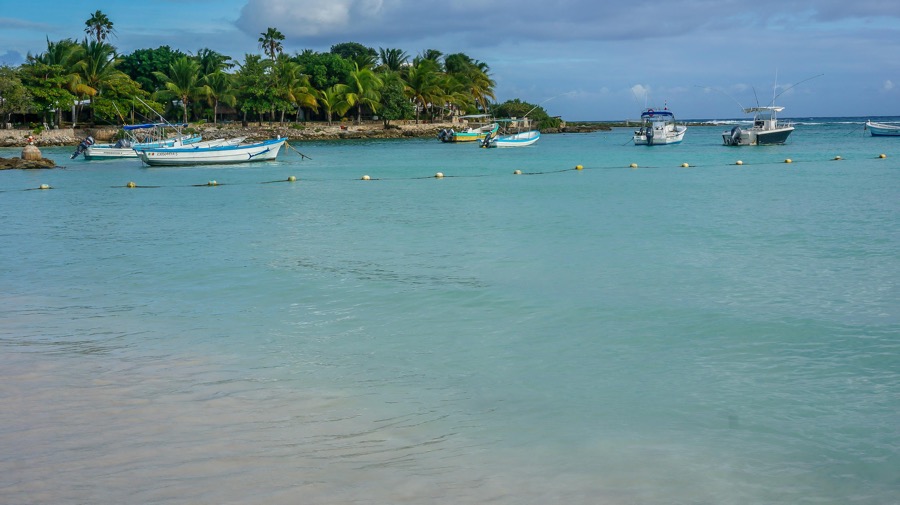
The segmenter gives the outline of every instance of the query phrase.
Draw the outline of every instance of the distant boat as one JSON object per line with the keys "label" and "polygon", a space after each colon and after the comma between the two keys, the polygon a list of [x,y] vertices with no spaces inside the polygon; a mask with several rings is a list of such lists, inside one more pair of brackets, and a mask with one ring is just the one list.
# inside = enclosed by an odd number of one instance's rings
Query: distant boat
{"label": "distant boat", "polygon": [[503,134],[498,130],[485,136],[481,143],[481,147],[489,148],[496,147],[523,147],[532,145],[539,140],[541,134],[539,130],[522,130],[525,124],[524,120],[497,120],[498,123],[506,123]]}
{"label": "distant boat", "polygon": [[482,140],[489,134],[495,133],[499,128],[499,123],[493,120],[489,114],[479,114],[475,115],[460,116],[459,119],[466,120],[466,124],[472,124],[459,132],[453,129],[443,129],[439,132],[438,137],[442,142],[449,143],[477,141]]}
{"label": "distant boat", "polygon": [[281,148],[287,139],[281,137],[254,143],[234,145],[224,145],[205,147],[151,148],[142,148],[136,152],[143,163],[152,166],[175,166],[221,164],[233,164],[272,160],[276,158]]}
{"label": "distant boat", "polygon": [[868,129],[872,136],[900,136],[900,124],[879,123],[873,122],[870,120],[866,122],[864,129]]}
{"label": "distant boat", "polygon": [[781,106],[748,107],[743,109],[744,113],[754,114],[753,126],[747,129],[743,129],[739,126],[735,126],[731,129],[722,133],[724,144],[730,146],[784,144],[795,127],[789,122],[779,122],[776,115],[785,108]]}
{"label": "distant boat", "polygon": [[186,145],[202,141],[202,137],[198,135],[186,136],[181,133],[181,128],[188,125],[174,125],[167,123],[148,123],[150,124],[125,125],[122,130],[125,137],[114,143],[99,144],[95,143],[93,137],[88,137],[83,140],[71,156],[72,160],[83,153],[86,160],[132,158],[138,157],[134,148],[147,147],[172,147]]}
{"label": "distant boat", "polygon": [[682,141],[688,126],[676,124],[674,114],[666,108],[662,110],[648,109],[642,112],[641,116],[642,124],[639,130],[635,131],[633,138],[634,145],[663,145],[679,143]]}

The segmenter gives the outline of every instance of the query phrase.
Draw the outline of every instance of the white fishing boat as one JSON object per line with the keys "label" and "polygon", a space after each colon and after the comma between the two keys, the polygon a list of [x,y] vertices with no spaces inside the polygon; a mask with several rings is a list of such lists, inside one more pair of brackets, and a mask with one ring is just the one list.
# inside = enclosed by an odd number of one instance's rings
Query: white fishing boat
{"label": "white fishing boat", "polygon": [[633,141],[635,145],[663,145],[680,143],[683,139],[687,129],[686,125],[680,125],[675,122],[674,114],[666,108],[662,110],[655,110],[651,108],[642,112],[641,119],[642,123],[640,129],[634,132]]}
{"label": "white fishing boat", "polygon": [[511,119],[509,120],[497,120],[497,122],[505,124],[502,128],[485,136],[481,143],[481,147],[487,148],[500,147],[523,147],[533,145],[540,137],[540,131],[535,129],[527,129],[527,124],[526,120],[521,120]]}
{"label": "white fishing boat", "polygon": [[457,131],[453,128],[440,130],[438,137],[442,142],[449,143],[477,141],[483,140],[487,136],[496,132],[499,128],[499,123],[493,120],[490,114],[472,115],[460,116],[459,119],[465,121],[465,125],[461,130]]}
{"label": "white fishing boat", "polygon": [[144,164],[152,166],[175,166],[221,164],[232,164],[272,160],[276,158],[281,148],[288,139],[280,137],[264,141],[246,144],[232,145],[224,145],[194,148],[189,146],[170,148],[143,148],[137,151],[138,156]]}
{"label": "white fishing boat", "polygon": [[764,106],[743,109],[744,113],[754,114],[753,125],[749,128],[743,129],[738,125],[722,133],[724,144],[730,146],[763,145],[784,144],[794,128],[793,124],[789,122],[779,122],[776,115],[785,108],[781,106]]}
{"label": "white fishing boat", "polygon": [[900,136],[900,124],[883,123],[879,123],[868,120],[865,125],[864,130],[867,129],[872,136]]}
{"label": "white fishing boat", "polygon": [[72,160],[82,153],[86,160],[132,158],[138,157],[134,148],[149,147],[171,147],[182,146],[200,142],[203,138],[199,135],[182,135],[181,128],[188,125],[174,125],[167,123],[148,123],[150,124],[127,125],[123,126],[123,138],[114,143],[99,144],[94,142],[93,137],[88,137],[83,140],[71,156]]}

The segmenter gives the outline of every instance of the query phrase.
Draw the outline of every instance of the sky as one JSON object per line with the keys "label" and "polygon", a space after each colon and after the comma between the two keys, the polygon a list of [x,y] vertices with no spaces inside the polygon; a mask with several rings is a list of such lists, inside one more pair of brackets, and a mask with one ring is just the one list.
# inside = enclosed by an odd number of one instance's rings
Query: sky
{"label": "sky", "polygon": [[774,103],[785,107],[782,118],[900,115],[900,0],[646,0],[629,2],[618,0],[443,0],[156,0],[147,3],[130,0],[46,0],[39,2],[0,0],[0,64],[18,66],[28,54],[41,54],[49,41],[85,38],[85,21],[99,9],[114,23],[114,34],[109,40],[121,54],[165,45],[192,54],[206,47],[241,62],[246,54],[262,54],[257,39],[271,26],[285,34],[284,51],[290,55],[309,49],[326,53],[334,43],[355,42],[374,48],[400,48],[412,57],[432,48],[445,54],[462,53],[489,65],[498,102],[516,98],[543,106],[548,113],[572,121],[638,118],[643,108],[668,106],[679,119],[724,119],[745,117],[740,108]]}

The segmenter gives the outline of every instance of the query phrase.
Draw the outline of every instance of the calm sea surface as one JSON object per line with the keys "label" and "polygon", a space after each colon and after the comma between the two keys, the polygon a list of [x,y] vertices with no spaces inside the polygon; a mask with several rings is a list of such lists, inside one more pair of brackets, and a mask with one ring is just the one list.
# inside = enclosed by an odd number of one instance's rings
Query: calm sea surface
{"label": "calm sea surface", "polygon": [[[691,127],[681,146],[634,147],[627,129],[587,134],[544,135],[534,147],[504,150],[442,144],[435,139],[294,143],[311,161],[288,149],[274,162],[232,167],[147,168],[134,161],[68,160],[72,148],[44,148],[65,169],[0,173],[0,504],[317,504],[898,504],[900,492],[900,138],[867,137],[860,118],[800,120],[787,146],[722,147],[721,127]],[[18,156],[21,149],[1,149],[2,157]]]}

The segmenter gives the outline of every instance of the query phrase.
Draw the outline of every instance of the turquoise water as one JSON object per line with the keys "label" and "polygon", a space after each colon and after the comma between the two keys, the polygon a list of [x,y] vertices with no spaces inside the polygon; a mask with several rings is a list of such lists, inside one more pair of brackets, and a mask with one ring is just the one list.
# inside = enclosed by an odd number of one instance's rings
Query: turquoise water
{"label": "turquoise water", "polygon": [[487,150],[428,139],[293,143],[312,160],[284,151],[276,162],[231,167],[147,168],[134,161],[69,161],[70,148],[44,148],[65,169],[0,172],[0,492],[1,503],[610,504],[888,504],[900,497],[900,140],[864,136],[861,120],[804,120],[785,146],[722,147],[719,127],[692,127],[680,146],[632,147],[629,130],[545,136],[532,148]]}

